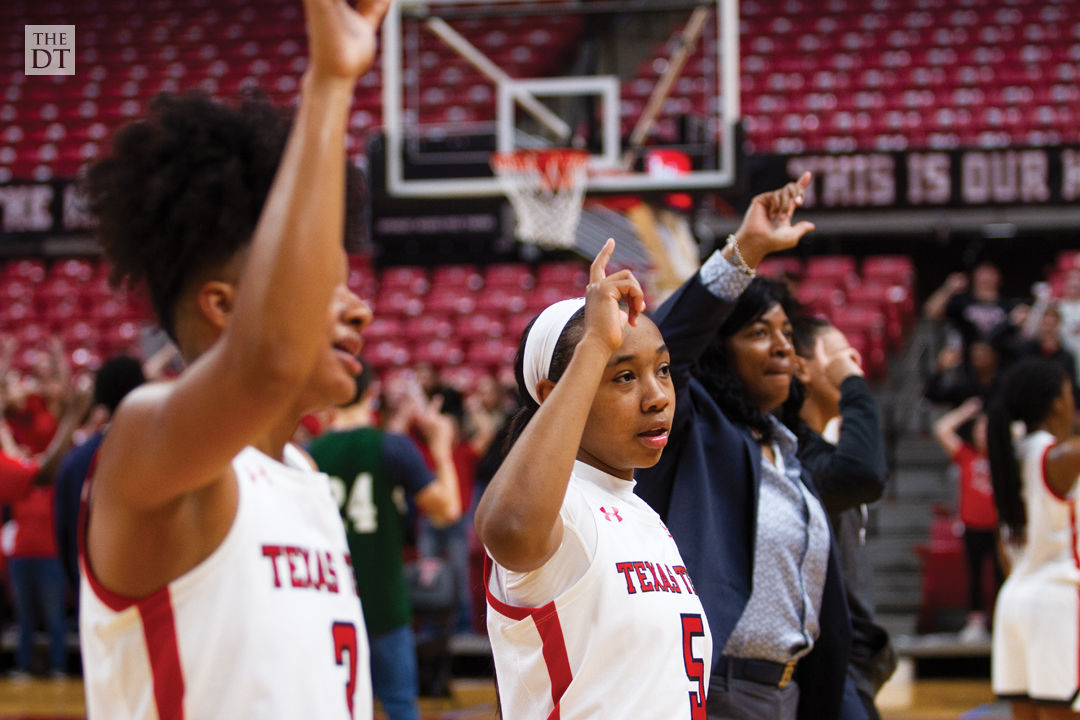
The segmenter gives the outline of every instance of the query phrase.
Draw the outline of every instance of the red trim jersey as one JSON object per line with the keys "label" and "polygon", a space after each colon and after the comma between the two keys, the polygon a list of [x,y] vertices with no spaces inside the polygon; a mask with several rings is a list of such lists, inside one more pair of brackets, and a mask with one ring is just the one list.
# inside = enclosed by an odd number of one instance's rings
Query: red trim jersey
{"label": "red trim jersey", "polygon": [[[607,720],[654,718],[705,720],[705,697],[712,656],[712,642],[704,611],[674,541],[655,511],[633,493],[634,484],[577,461],[560,512],[565,527],[563,544],[546,566],[529,573],[513,573],[487,560],[488,632],[493,652],[503,717],[524,720],[603,718]],[[533,602],[513,604],[514,597],[528,596]],[[576,562],[570,546],[581,548]]]}
{"label": "red trim jersey", "polygon": [[129,599],[108,591],[97,580],[81,551],[80,637],[89,717],[175,720],[205,718],[370,719],[373,715],[367,639],[341,519],[325,474],[315,472],[298,449],[288,446],[284,465],[248,446],[232,460],[239,490],[237,514],[224,540],[202,563],[145,599]]}
{"label": "red trim jersey", "polygon": [[1003,698],[1026,698],[1072,706],[1073,710],[1080,710],[1080,556],[1078,547],[1076,490],[1060,497],[1046,482],[1045,457],[1056,441],[1049,432],[1036,431],[1017,444],[1023,488],[1021,492],[1026,514],[1026,535],[1022,544],[1009,546],[1013,569],[999,592],[995,608],[993,632],[992,681],[994,692]]}

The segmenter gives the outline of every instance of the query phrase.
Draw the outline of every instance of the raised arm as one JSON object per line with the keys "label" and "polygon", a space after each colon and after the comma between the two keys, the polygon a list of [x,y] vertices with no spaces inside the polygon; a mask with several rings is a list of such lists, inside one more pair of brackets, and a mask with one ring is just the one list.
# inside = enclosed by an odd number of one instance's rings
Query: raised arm
{"label": "raised arm", "polygon": [[962,445],[962,441],[958,433],[958,429],[977,415],[982,409],[982,400],[976,396],[968,399],[960,405],[946,413],[934,424],[933,431],[935,439],[949,458],[953,458]]}
{"label": "raised arm", "polygon": [[961,272],[954,272],[949,275],[944,283],[924,302],[923,309],[924,316],[935,321],[940,321],[945,318],[946,308],[950,300],[956,295],[965,291],[968,287],[968,280],[967,275]]}
{"label": "raised arm", "polygon": [[435,479],[415,494],[415,502],[420,511],[429,516],[435,526],[443,527],[457,521],[462,513],[459,485],[460,481],[453,459],[454,428],[452,419],[441,413],[442,398],[438,396],[430,400],[423,399],[415,415],[415,422],[423,435],[434,464]]}
{"label": "raised arm", "polygon": [[[586,297],[584,335],[576,347],[569,365],[557,384],[543,378],[539,384],[540,406],[502,463],[480,500],[475,517],[475,526],[478,536],[498,564],[512,571],[525,572],[539,568],[554,554],[562,541],[563,525],[559,513],[595,394],[611,355],[621,345],[623,322],[635,323],[638,312],[644,309],[643,295],[637,280],[626,270],[607,276],[605,268],[614,250],[614,242],[609,240],[593,262]],[[617,304],[624,299],[628,302],[629,316]]]}
{"label": "raised arm", "polygon": [[[803,193],[811,181],[811,174],[807,171],[799,179],[775,191],[757,195],[753,199],[740,226],[727,246],[710,257],[698,272],[685,282],[652,316],[664,337],[672,358],[672,376],[677,388],[685,385],[692,368],[730,312],[732,304],[749,283],[754,269],[769,254],[794,247],[803,235],[813,229],[813,224],[805,221],[792,225],[793,214],[802,203]],[[690,407],[677,401],[676,413],[686,411]]]}
{"label": "raised arm", "polygon": [[39,469],[34,481],[35,485],[47,486],[53,483],[63,458],[72,447],[75,431],[86,421],[93,400],[89,389],[67,390],[61,401],[61,415],[56,432],[45,451],[36,459]]}
{"label": "raised arm", "polygon": [[884,492],[886,470],[884,440],[880,425],[877,405],[869,390],[856,351],[848,347],[828,361],[825,370],[826,378],[839,389],[841,420],[839,439],[834,449],[821,457],[814,467],[807,463],[827,511],[833,516],[853,507],[878,500]]}
{"label": "raised arm", "polygon": [[343,219],[346,118],[356,78],[370,68],[374,58],[377,28],[390,0],[365,0],[354,10],[343,0],[304,0],[310,61],[302,82],[301,101],[277,172],[248,250],[234,296],[222,289],[215,300],[198,299],[204,312],[228,318],[222,336],[173,383],[152,384],[133,391],[118,410],[100,456],[97,477],[104,481],[94,489],[132,507],[155,508],[214,481],[240,449],[278,425],[296,402],[303,384],[330,345],[326,316],[336,288],[344,278]]}

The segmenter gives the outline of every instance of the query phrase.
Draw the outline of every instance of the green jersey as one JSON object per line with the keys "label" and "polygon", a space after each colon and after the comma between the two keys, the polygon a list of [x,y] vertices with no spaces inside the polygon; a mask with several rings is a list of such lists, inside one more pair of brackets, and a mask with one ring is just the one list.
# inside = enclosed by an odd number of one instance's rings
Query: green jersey
{"label": "green jersey", "polygon": [[407,437],[371,428],[360,428],[353,430],[329,433],[314,440],[309,451],[320,469],[331,477],[331,485],[343,517],[368,634],[375,636],[411,623],[411,609],[404,574],[402,554],[404,538],[404,493],[414,494],[431,482],[433,477],[415,444]]}

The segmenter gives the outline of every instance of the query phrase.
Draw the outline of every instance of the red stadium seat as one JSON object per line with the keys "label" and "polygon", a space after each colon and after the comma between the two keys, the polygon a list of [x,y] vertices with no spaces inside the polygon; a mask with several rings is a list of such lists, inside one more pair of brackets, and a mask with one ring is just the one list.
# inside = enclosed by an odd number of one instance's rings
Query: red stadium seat
{"label": "red stadium seat", "polygon": [[425,312],[456,314],[461,315],[471,313],[476,307],[476,297],[470,293],[458,288],[444,286],[432,289],[424,298],[424,308]]}
{"label": "red stadium seat", "polygon": [[528,290],[535,285],[536,279],[528,265],[515,263],[501,263],[488,266],[484,271],[484,284],[486,289],[491,290],[496,288],[502,290],[507,289]]}
{"label": "red stadium seat", "polygon": [[505,337],[520,343],[521,336],[525,329],[535,316],[536,313],[524,312],[509,315],[506,323],[505,332]]}
{"label": "red stadium seat", "polygon": [[853,278],[857,278],[856,265],[854,257],[846,255],[824,255],[809,258],[806,263],[805,272],[806,279],[839,280],[848,285]]}
{"label": "red stadium seat", "polygon": [[854,347],[857,341],[852,338],[863,337],[859,342],[865,342],[864,347],[858,348],[863,357],[864,367],[868,377],[878,379],[884,378],[887,372],[886,343],[886,318],[881,310],[872,306],[843,304],[834,308],[829,316],[833,324],[848,336]]}
{"label": "red stadium seat", "polygon": [[832,309],[843,304],[845,299],[845,292],[836,286],[835,282],[806,279],[799,284],[795,292],[796,300],[810,313],[830,315]]}
{"label": "red stadium seat", "polygon": [[501,338],[504,332],[504,324],[499,315],[483,313],[462,315],[457,323],[455,335],[462,340],[467,341],[489,338]]}
{"label": "red stadium seat", "polygon": [[496,287],[486,288],[478,294],[476,307],[477,311],[514,313],[523,311],[527,305],[527,298],[523,291],[510,287]]}
{"label": "red stadium seat", "polygon": [[85,321],[70,322],[57,330],[58,334],[66,348],[70,351],[80,347],[87,348],[96,348],[98,342],[99,328],[95,325]]}
{"label": "red stadium seat", "polygon": [[569,288],[565,286],[542,284],[533,290],[528,299],[525,311],[530,318],[551,304],[564,299],[582,296],[585,287]]}
{"label": "red stadium seat", "polygon": [[549,262],[540,265],[537,270],[537,281],[539,286],[555,285],[577,287],[581,288],[581,295],[588,282],[588,267],[582,263],[572,262]]}
{"label": "red stadium seat", "polygon": [[443,287],[450,287],[474,291],[483,286],[483,277],[476,266],[460,264],[440,266],[433,271],[432,278],[432,289]]}
{"label": "red stadium seat", "polygon": [[384,286],[375,299],[374,312],[377,316],[383,314],[415,316],[423,310],[423,301],[409,290]]}
{"label": "red stadium seat", "polygon": [[888,348],[893,351],[898,351],[901,347],[904,333],[905,323],[903,300],[906,296],[906,292],[902,286],[892,285],[870,281],[849,288],[847,295],[847,301],[853,304],[876,308],[884,314],[886,321],[885,330]]}
{"label": "red stadium seat", "polygon": [[94,263],[89,260],[74,258],[70,258],[66,260],[56,260],[48,273],[54,277],[64,277],[64,279],[77,283],[84,283],[90,280],[94,275]]}
{"label": "red stadium seat", "polygon": [[34,283],[42,281],[46,275],[46,270],[44,261],[39,259],[19,259],[7,262],[4,267],[4,277],[14,279],[28,281]]}
{"label": "red stadium seat", "polygon": [[365,343],[369,345],[384,339],[402,339],[404,336],[404,324],[397,316],[391,315],[376,315],[371,323],[363,332]]}
{"label": "red stadium seat", "polygon": [[518,347],[518,342],[505,339],[483,340],[470,343],[466,356],[466,360],[470,365],[477,366],[495,367],[512,364]]}
{"label": "red stadium seat", "polygon": [[387,368],[407,366],[411,360],[411,354],[408,346],[399,340],[386,339],[375,342],[366,347],[363,354],[363,361],[370,363],[375,370],[383,370]]}
{"label": "red stadium seat", "polygon": [[412,362],[416,363],[425,362],[436,366],[449,365],[458,365],[464,360],[465,354],[460,343],[454,340],[442,339],[436,339],[418,342],[414,344],[412,352]]}
{"label": "red stadium seat", "polygon": [[107,356],[123,353],[132,353],[137,354],[137,348],[139,337],[139,324],[131,319],[115,324],[102,325],[102,332],[99,342],[101,352]]}
{"label": "red stadium seat", "polygon": [[897,283],[909,288],[913,285],[915,273],[914,264],[910,257],[899,255],[883,255],[879,256],[869,256],[863,259],[861,269],[861,275],[864,280],[878,280]]}
{"label": "red stadium seat", "polygon": [[454,334],[454,324],[450,317],[443,315],[430,314],[425,312],[417,316],[409,318],[405,323],[404,330],[405,336],[415,341],[416,340],[432,338],[445,339]]}
{"label": "red stadium seat", "polygon": [[455,389],[464,394],[468,392],[473,388],[480,377],[487,372],[484,368],[475,368],[469,365],[454,365],[442,367],[439,373],[440,381],[444,384]]}
{"label": "red stadium seat", "polygon": [[0,282],[0,298],[3,302],[28,303],[32,302],[34,298],[35,292],[34,286],[29,282],[20,278],[6,278]]}
{"label": "red stadium seat", "polygon": [[416,295],[426,292],[429,286],[426,270],[418,267],[404,266],[385,268],[379,275],[380,286],[385,290],[407,290]]}
{"label": "red stadium seat", "polygon": [[35,321],[38,317],[37,310],[31,301],[14,301],[6,300],[0,303],[0,328],[7,330],[12,330],[26,323]]}
{"label": "red stadium seat", "polygon": [[804,271],[803,261],[798,258],[794,257],[768,257],[761,262],[756,269],[758,274],[767,277],[780,277],[786,274],[797,278],[802,276]]}

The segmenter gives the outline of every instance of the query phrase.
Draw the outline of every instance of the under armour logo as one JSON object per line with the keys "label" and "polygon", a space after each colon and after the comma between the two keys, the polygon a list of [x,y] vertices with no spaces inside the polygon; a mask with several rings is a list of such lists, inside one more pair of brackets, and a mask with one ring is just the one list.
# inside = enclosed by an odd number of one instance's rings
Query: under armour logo
{"label": "under armour logo", "polygon": [[606,520],[609,522],[613,521],[622,522],[623,520],[617,508],[613,507],[610,511],[601,506],[599,509],[603,514]]}

